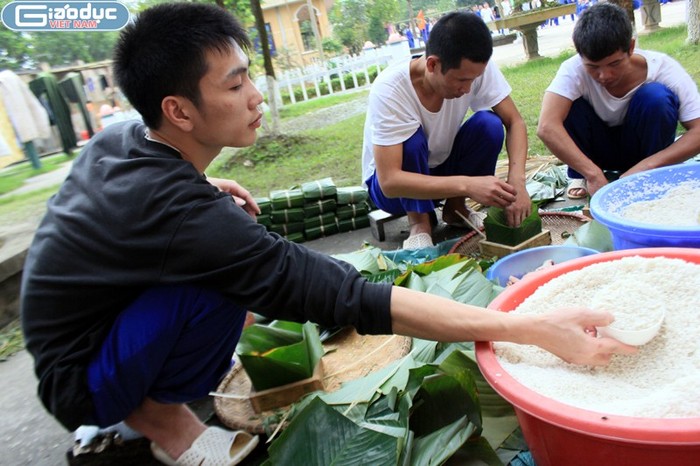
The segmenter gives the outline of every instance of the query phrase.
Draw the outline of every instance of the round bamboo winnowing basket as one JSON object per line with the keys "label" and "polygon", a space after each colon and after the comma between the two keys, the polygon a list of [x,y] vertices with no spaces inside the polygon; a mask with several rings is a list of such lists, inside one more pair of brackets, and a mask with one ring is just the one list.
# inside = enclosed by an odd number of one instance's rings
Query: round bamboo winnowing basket
{"label": "round bamboo winnowing basket", "polygon": [[[384,367],[408,354],[411,350],[412,338],[395,335],[359,335],[353,328],[346,328],[322,344],[326,352],[322,358],[324,377],[324,391],[329,392],[337,390],[342,383],[363,377]],[[255,412],[248,397],[251,390],[251,381],[240,364],[236,364],[219,385],[217,393],[229,395],[233,397],[214,396],[214,409],[221,422],[234,430],[243,430],[256,434],[269,434],[279,427],[284,427],[284,418],[291,405],[259,413]]]}
{"label": "round bamboo winnowing basket", "polygon": [[[551,235],[551,244],[556,245],[563,244],[570,235],[591,219],[585,216],[585,215],[573,212],[540,212],[540,216],[543,230],[549,230]],[[451,253],[457,253],[468,256],[480,255],[479,241],[483,238],[474,231],[471,231],[455,243],[449,251]]]}

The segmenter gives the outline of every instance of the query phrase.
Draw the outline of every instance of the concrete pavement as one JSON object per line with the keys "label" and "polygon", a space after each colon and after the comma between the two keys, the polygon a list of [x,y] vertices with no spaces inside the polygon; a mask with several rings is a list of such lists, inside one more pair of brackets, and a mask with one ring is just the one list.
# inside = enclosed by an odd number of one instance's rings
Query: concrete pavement
{"label": "concrete pavement", "polygon": [[[32,369],[32,362],[25,350],[0,363],[0,378],[4,383],[4,389],[0,391],[0,404],[2,411],[0,418],[0,441],[4,450],[0,464],[7,466],[31,465],[40,466],[50,466],[66,464],[66,452],[72,445],[73,434],[67,432],[43,409],[36,396],[36,382]],[[371,236],[368,229],[330,236],[326,238],[305,243],[309,248],[331,254],[355,251],[366,241],[385,250],[399,249],[407,234],[407,224],[405,219],[399,219],[386,225],[386,241],[380,243]],[[539,33],[539,47],[541,56],[556,57],[564,50],[573,47],[571,36],[574,23],[567,17],[557,26],[541,29]],[[494,60],[501,66],[513,65],[525,61],[525,55],[522,43],[518,42],[497,47],[494,51]],[[661,6],[661,26],[665,27],[685,23],[686,1],[677,1]],[[67,172],[63,171],[35,180],[28,189],[34,189],[47,183],[60,183]],[[443,239],[461,236],[463,232],[443,227],[438,233]],[[641,20],[637,11],[637,26],[641,31]],[[206,407],[201,411],[206,415]]]}

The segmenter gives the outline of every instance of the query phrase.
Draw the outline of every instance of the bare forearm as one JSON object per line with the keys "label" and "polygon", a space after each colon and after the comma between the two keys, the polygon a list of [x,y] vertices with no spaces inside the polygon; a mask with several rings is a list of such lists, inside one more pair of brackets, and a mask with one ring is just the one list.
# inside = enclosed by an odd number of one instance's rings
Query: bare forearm
{"label": "bare forearm", "polygon": [[524,342],[522,319],[518,319],[501,312],[463,304],[444,298],[395,286],[392,291],[391,309],[393,333],[438,341],[505,341]]}
{"label": "bare forearm", "polygon": [[406,171],[402,171],[393,176],[380,177],[380,182],[383,191],[387,196],[396,197],[406,197],[416,199],[433,199],[459,197],[469,197],[469,188],[468,177],[462,176],[450,176],[440,177],[415,173]]}
{"label": "bare forearm", "polygon": [[527,132],[524,121],[519,120],[515,125],[506,132],[506,149],[508,154],[509,166],[507,181],[514,187],[519,190],[525,186],[526,182],[526,172],[525,167],[528,149]]}
{"label": "bare forearm", "polygon": [[536,315],[523,315],[508,313],[466,305],[443,298],[394,286],[391,297],[392,329],[393,333],[438,341],[507,341],[516,343],[537,345],[567,361],[578,364],[601,365],[608,364],[613,354],[634,354],[637,349],[609,338],[595,338],[596,327],[609,325],[613,319],[612,315],[604,311],[576,308]]}
{"label": "bare forearm", "polygon": [[684,162],[700,152],[700,120],[697,124],[672,144],[666,148],[642,160],[624,174],[627,175],[647,170],[666,166]]}

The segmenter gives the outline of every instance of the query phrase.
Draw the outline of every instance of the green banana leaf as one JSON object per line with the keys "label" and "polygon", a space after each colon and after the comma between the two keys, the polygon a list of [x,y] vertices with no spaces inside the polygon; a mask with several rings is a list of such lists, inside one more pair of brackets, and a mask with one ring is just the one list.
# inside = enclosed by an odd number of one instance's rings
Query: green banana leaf
{"label": "green banana leaf", "polygon": [[341,205],[354,204],[366,201],[369,197],[366,189],[360,186],[351,186],[349,187],[338,187],[336,196],[337,199],[337,203]]}
{"label": "green banana leaf", "polygon": [[399,438],[403,437],[405,443],[408,441],[408,423],[411,405],[411,401],[409,397],[403,397],[399,395],[397,390],[394,390],[390,396],[382,397],[367,407],[362,418],[354,419],[351,416],[347,416],[362,427],[369,429]]}
{"label": "green banana leaf", "polygon": [[295,233],[290,233],[283,236],[290,241],[297,243],[302,243],[306,241],[306,238],[303,232],[293,232]]}
{"label": "green banana leaf", "polygon": [[274,190],[269,193],[269,197],[272,205],[272,209],[275,210],[299,207],[303,208],[305,202],[304,199],[304,195],[301,189],[290,189],[288,190]]}
{"label": "green banana leaf", "polygon": [[269,229],[270,228],[272,224],[272,220],[270,215],[268,214],[261,214],[256,216],[256,222],[264,226]]}
{"label": "green banana leaf", "polygon": [[499,456],[484,437],[476,437],[468,440],[453,454],[445,464],[447,465],[472,466],[500,466],[507,465],[510,460],[504,461],[505,458]]}
{"label": "green banana leaf", "polygon": [[[478,434],[480,428],[468,420],[479,418],[478,405],[471,401],[476,392],[467,369],[458,367],[460,355],[455,351],[456,356],[450,356],[445,360],[454,362],[444,365],[444,370],[435,365],[425,364],[410,370],[410,377],[399,376],[404,380],[402,388],[395,379],[392,388],[381,397],[364,395],[371,400],[367,402],[352,401],[345,405],[332,407],[327,401],[336,394],[315,394],[293,418],[284,432],[269,449],[270,464],[303,464],[308,466],[335,464],[353,465],[372,464],[413,464],[417,465],[440,464],[455,452],[471,436]],[[390,374],[384,374],[370,385],[375,388],[388,382],[400,372],[416,364],[412,362],[392,369]],[[408,423],[421,426],[426,435],[420,436],[415,428],[408,429]],[[363,440],[362,445],[347,442],[350,436]],[[293,456],[301,450],[308,453],[302,457]],[[466,405],[472,406],[465,412],[460,409]],[[381,455],[375,447],[386,449]],[[351,381],[351,391],[358,387]],[[435,408],[439,409],[439,416],[435,416]],[[403,361],[412,361],[408,355]],[[412,439],[411,430],[416,435]],[[311,450],[307,445],[315,445]]]}
{"label": "green banana leaf", "polygon": [[459,254],[454,253],[452,254],[448,254],[431,261],[418,264],[412,267],[412,270],[424,276],[434,275],[438,272],[443,271],[459,264],[461,266],[456,268],[456,273],[471,267],[475,266],[475,261]]}
{"label": "green banana leaf", "polygon": [[271,201],[269,197],[255,197],[254,199],[260,210],[262,215],[266,214],[270,214],[272,210],[272,205]]}
{"label": "green banana leaf", "polygon": [[375,274],[366,277],[368,281],[375,283],[392,283],[401,275],[402,271],[398,269],[394,269],[388,271]]}
{"label": "green banana leaf", "polygon": [[351,204],[340,206],[338,206],[336,213],[339,220],[344,220],[359,217],[366,217],[369,212],[369,207],[367,203],[364,202],[359,204]]}
{"label": "green banana leaf", "polygon": [[424,279],[424,283],[428,286],[428,288],[434,284],[446,284],[460,277],[465,274],[468,274],[474,270],[481,274],[481,270],[478,266],[477,262],[473,259],[460,258],[462,259],[453,265],[442,269],[438,269],[428,275],[423,275]]}
{"label": "green banana leaf", "polygon": [[369,217],[366,215],[347,219],[337,219],[337,224],[340,232],[345,232],[358,229],[369,227],[370,223]]}
{"label": "green banana leaf", "polygon": [[401,383],[405,384],[407,377],[407,371],[420,365],[409,355],[388,365],[383,368],[364,377],[346,382],[336,391],[319,395],[328,405],[338,405],[358,403],[367,403],[371,401],[380,390],[386,393],[390,392],[392,385],[401,388]]}
{"label": "green banana leaf", "polygon": [[608,228],[595,220],[593,220],[584,224],[575,231],[564,243],[564,245],[571,245],[591,248],[601,252],[613,251],[613,247],[611,234]]}
{"label": "green banana leaf", "polygon": [[418,437],[425,435],[455,421],[461,416],[466,414],[470,423],[477,427],[477,435],[481,430],[482,423],[481,414],[474,377],[469,369],[462,365],[463,357],[460,352],[454,351],[440,366],[436,366],[435,374],[425,377],[421,383],[421,387],[414,397],[415,408],[411,416],[411,427]]}
{"label": "green banana leaf", "polygon": [[438,343],[431,340],[425,340],[417,338],[413,338],[411,351],[409,354],[417,362],[425,364],[429,363],[435,360],[437,352]]}
{"label": "green banana leaf", "polygon": [[320,225],[315,227],[305,228],[304,232],[307,239],[311,240],[319,238],[323,236],[327,236],[335,234],[339,232],[338,226],[335,222],[335,217],[332,224],[324,225]]}
{"label": "green banana leaf", "polygon": [[423,437],[415,439],[412,451],[411,462],[411,466],[421,466],[440,465],[449,459],[473,434],[476,428],[470,424],[465,415],[453,423],[429,434]]}
{"label": "green banana leaf", "polygon": [[531,200],[536,201],[547,201],[555,199],[562,191],[549,184],[547,184],[537,181],[531,180],[526,183],[526,189]]}
{"label": "green banana leaf", "polygon": [[297,415],[274,443],[268,448],[269,464],[274,465],[337,466],[369,464],[378,466],[398,464],[401,447],[403,443],[402,437],[392,436],[359,426],[323,402],[320,398],[316,397]]}
{"label": "green banana leaf", "polygon": [[309,200],[314,200],[331,198],[335,199],[337,192],[337,188],[332,178],[325,178],[323,179],[306,182],[301,185],[301,189],[304,199]]}
{"label": "green banana leaf", "polygon": [[305,216],[304,209],[298,207],[296,208],[291,208],[275,210],[272,210],[270,215],[273,224],[288,224],[293,223],[304,222]]}
{"label": "green banana leaf", "polygon": [[251,381],[254,388],[259,391],[281,386],[311,377],[319,361],[324,353],[316,325],[309,322],[302,325],[297,323],[276,321],[268,326],[258,324],[254,324],[244,330],[236,350],[237,355]]}
{"label": "green banana leaf", "polygon": [[398,268],[397,264],[385,257],[378,248],[372,247],[366,247],[352,253],[336,254],[332,257],[347,262],[354,266],[358,271],[364,275],[372,275]]}
{"label": "green banana leaf", "polygon": [[335,213],[331,212],[326,213],[317,215],[309,217],[303,219],[305,230],[307,230],[321,226],[327,227],[332,225],[337,227],[336,222],[336,218]]}
{"label": "green banana leaf", "polygon": [[484,220],[484,230],[488,241],[490,242],[512,246],[517,245],[538,234],[542,231],[542,222],[539,214],[537,204],[531,203],[532,210],[530,215],[517,227],[510,227],[507,222],[504,209],[496,207],[488,207],[487,216]]}
{"label": "green banana leaf", "polygon": [[476,269],[472,269],[456,277],[448,283],[444,285],[446,289],[450,291],[454,300],[463,303],[483,307],[485,307],[504,289],[489,280],[481,273]]}
{"label": "green banana leaf", "polygon": [[335,212],[337,207],[335,199],[326,199],[322,200],[309,201],[305,202],[303,209],[306,217],[310,217],[321,214],[331,212]]}
{"label": "green banana leaf", "polygon": [[291,223],[286,223],[278,224],[274,223],[270,225],[269,230],[273,232],[277,233],[283,236],[287,236],[296,233],[303,233],[304,229],[304,225],[303,221],[299,222]]}

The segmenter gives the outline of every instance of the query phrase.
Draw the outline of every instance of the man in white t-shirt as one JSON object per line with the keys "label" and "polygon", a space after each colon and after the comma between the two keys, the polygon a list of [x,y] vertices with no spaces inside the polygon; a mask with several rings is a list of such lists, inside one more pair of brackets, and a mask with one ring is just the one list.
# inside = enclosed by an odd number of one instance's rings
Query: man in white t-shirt
{"label": "man in white t-shirt", "polygon": [[[596,192],[610,180],[650,169],[684,162],[700,152],[700,95],[696,84],[679,63],[663,53],[636,49],[632,25],[625,10],[611,3],[600,3],[590,7],[580,16],[574,30],[573,39],[578,54],[563,63],[545,94],[539,121],[538,135],[555,156],[568,165],[569,185],[566,192],[570,198],[583,198]],[[676,140],[678,121],[687,131]]]}
{"label": "man in white t-shirt", "polygon": [[[392,65],[381,73],[372,85],[364,131],[363,160],[363,179],[375,204],[382,210],[396,214],[407,214],[410,227],[409,237],[404,243],[405,249],[415,249],[432,245],[430,215],[434,211],[437,201],[445,200],[442,217],[448,224],[465,226],[462,215],[479,228],[483,223],[483,214],[470,211],[465,204],[466,197],[484,205],[504,207],[510,225],[517,226],[530,214],[531,204],[525,185],[525,162],[527,151],[527,133],[525,124],[510,96],[511,89],[496,65],[489,61],[493,50],[491,33],[481,18],[472,13],[454,12],[441,17],[432,31],[424,55]],[[505,140],[509,159],[508,181],[503,181],[494,175],[496,162],[504,141],[504,125],[506,130]],[[469,108],[474,112],[465,122],[465,117]]]}

